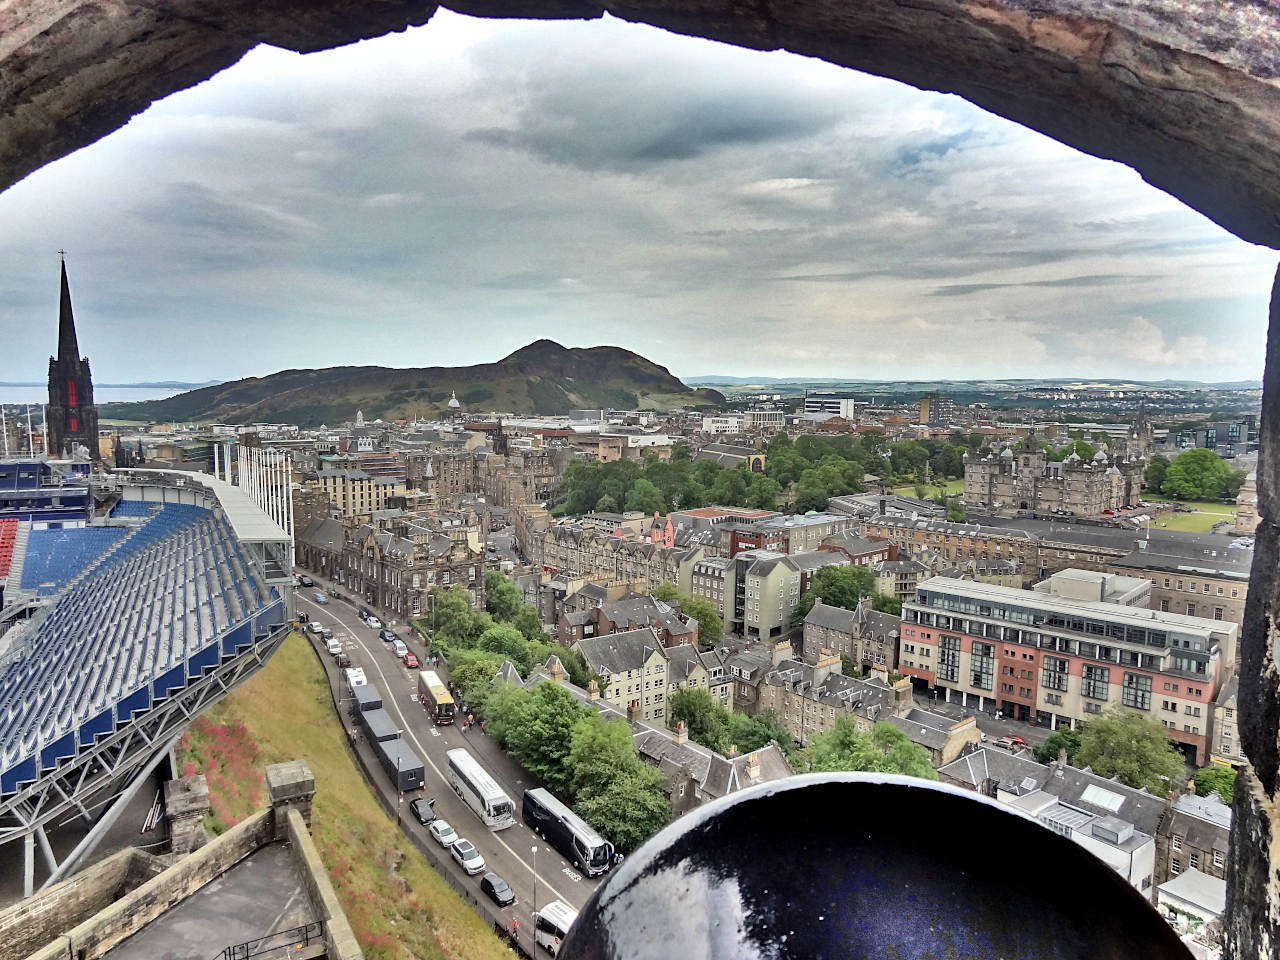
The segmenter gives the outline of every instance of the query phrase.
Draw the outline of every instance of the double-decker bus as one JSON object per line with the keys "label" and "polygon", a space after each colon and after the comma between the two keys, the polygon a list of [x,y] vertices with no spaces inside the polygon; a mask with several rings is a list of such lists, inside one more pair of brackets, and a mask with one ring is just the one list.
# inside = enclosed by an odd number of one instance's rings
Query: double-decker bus
{"label": "double-decker bus", "polygon": [[445,725],[455,723],[455,703],[447,688],[434,671],[425,670],[418,673],[418,688],[419,700],[436,725]]}
{"label": "double-decker bus", "polygon": [[500,830],[514,825],[514,803],[467,750],[458,748],[447,751],[451,785],[454,790],[491,830]]}
{"label": "double-decker bus", "polygon": [[614,853],[613,845],[604,839],[592,828],[544,788],[535,788],[524,791],[521,815],[528,826],[589,876],[598,876],[610,867]]}

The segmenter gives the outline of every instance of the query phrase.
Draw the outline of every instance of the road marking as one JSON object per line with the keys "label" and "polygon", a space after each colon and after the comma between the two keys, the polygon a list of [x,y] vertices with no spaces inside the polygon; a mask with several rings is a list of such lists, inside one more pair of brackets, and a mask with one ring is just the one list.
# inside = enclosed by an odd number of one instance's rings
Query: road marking
{"label": "road marking", "polygon": [[[451,787],[451,782],[429,756],[414,732],[410,729],[404,714],[393,696],[388,695],[388,699],[402,721],[404,733],[409,736],[418,747],[423,761],[428,764],[445,785]],[[490,831],[490,836],[504,848],[516,860],[532,872],[532,867],[509,845],[496,832]],[[374,668],[389,687],[389,683],[381,667],[362,640],[357,638],[356,642],[363,648]],[[545,886],[561,900],[569,902],[569,898],[553,887],[548,880],[543,879]],[[432,732],[439,736],[438,731],[432,728]]]}

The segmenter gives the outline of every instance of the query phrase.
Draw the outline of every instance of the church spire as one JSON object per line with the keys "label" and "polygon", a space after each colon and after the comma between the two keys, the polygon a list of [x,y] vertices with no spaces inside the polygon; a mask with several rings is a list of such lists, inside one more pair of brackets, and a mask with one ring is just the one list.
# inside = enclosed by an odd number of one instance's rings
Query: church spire
{"label": "church spire", "polygon": [[58,351],[58,360],[63,361],[80,359],[80,358],[64,257],[61,264],[61,282]]}

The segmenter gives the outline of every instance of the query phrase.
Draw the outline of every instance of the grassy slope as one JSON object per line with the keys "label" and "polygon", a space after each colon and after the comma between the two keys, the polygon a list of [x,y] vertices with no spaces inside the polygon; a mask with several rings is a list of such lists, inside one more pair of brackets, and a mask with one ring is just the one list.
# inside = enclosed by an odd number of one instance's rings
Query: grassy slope
{"label": "grassy slope", "polygon": [[410,844],[376,802],[346,748],[344,730],[335,715],[324,674],[308,642],[297,633],[289,638],[266,668],[205,715],[184,741],[187,769],[204,771],[210,782],[213,830],[225,829],[266,802],[261,770],[265,764],[298,758],[306,759],[316,779],[313,825],[315,842],[367,958],[461,958],[481,960],[511,956],[480,918]]}

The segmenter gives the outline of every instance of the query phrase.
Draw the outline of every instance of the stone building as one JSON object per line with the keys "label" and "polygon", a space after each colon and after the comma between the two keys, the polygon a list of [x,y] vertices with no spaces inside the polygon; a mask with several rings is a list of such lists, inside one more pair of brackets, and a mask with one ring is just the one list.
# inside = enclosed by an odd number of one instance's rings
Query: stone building
{"label": "stone building", "polygon": [[614,536],[584,524],[561,523],[549,526],[540,537],[541,549],[529,558],[542,565],[547,571],[572,576],[595,576],[611,581],[642,581],[650,591],[665,583],[671,583],[688,593],[693,561],[702,556],[702,547],[672,548],[622,536]]}
{"label": "stone building", "polygon": [[1248,762],[1244,755],[1238,727],[1239,706],[1238,702],[1239,680],[1238,675],[1234,675],[1222,687],[1213,704],[1213,721],[1211,727],[1210,758],[1212,762],[1237,768]]}
{"label": "stone building", "polygon": [[576,642],[572,647],[581,653],[590,669],[604,678],[606,682],[601,694],[603,699],[630,717],[649,721],[665,717],[669,680],[668,655],[652,629],[647,627],[621,633],[585,638]]}
{"label": "stone building", "polygon": [[1055,514],[1093,518],[1139,504],[1146,458],[1136,451],[1113,459],[1100,449],[1090,461],[1084,461],[1074,452],[1061,462],[1049,460],[1036,433],[1031,430],[1018,453],[1010,447],[982,458],[965,453],[964,503],[967,510],[998,516],[1018,516],[1026,514]]}
{"label": "stone building", "polygon": [[75,445],[84,447],[90,460],[100,460],[98,424],[98,410],[93,400],[93,385],[88,358],[80,356],[66,270],[64,260],[61,265],[58,354],[49,358],[48,389],[48,404],[45,409],[47,453],[54,458],[68,457]]}
{"label": "stone building", "polygon": [[815,663],[829,654],[847,657],[864,668],[895,672],[898,664],[898,644],[901,621],[900,617],[875,610],[865,597],[855,610],[848,610],[816,601],[803,623],[802,658],[809,663]]}

